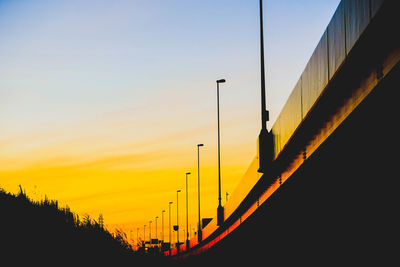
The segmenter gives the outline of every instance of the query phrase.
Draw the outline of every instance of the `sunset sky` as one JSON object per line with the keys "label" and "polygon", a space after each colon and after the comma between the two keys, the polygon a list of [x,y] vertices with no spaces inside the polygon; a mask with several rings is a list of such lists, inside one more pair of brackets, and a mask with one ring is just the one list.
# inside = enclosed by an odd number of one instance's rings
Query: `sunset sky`
{"label": "sunset sky", "polygon": [[[16,193],[20,184],[31,198],[40,199],[45,195],[58,201],[80,215],[88,214],[95,219],[101,212],[109,229],[117,227],[129,232],[139,227],[143,236],[143,225],[159,216],[158,233],[160,238],[161,211],[165,210],[165,232],[168,225],[168,202],[173,201],[173,225],[176,221],[176,189],[182,189],[180,196],[180,224],[185,220],[185,172],[192,172],[189,181],[190,229],[197,228],[197,143],[204,143],[200,153],[202,217],[215,217],[218,201],[216,80],[223,77],[228,81],[220,87],[222,188],[224,205],[226,192],[231,194],[256,154],[256,142],[260,127],[259,13],[257,0],[156,0],[106,1],[88,0],[84,1],[0,0],[0,188]],[[336,0],[283,0],[279,1],[264,1],[264,12],[267,88],[267,103],[272,125],[293,88],[340,1]]]}

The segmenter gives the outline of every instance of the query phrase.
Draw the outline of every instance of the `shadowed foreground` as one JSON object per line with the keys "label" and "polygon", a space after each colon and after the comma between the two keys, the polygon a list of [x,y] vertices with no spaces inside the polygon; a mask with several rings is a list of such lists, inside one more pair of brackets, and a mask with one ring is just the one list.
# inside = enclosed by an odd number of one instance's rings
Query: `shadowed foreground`
{"label": "shadowed foreground", "polygon": [[104,229],[101,220],[99,222],[89,218],[88,216],[81,219],[67,208],[59,208],[57,202],[46,199],[39,202],[34,202],[27,197],[22,190],[16,195],[9,194],[0,189],[0,212],[1,216],[0,223],[0,256],[2,262],[8,262],[13,266],[40,264],[59,266],[70,265],[87,265],[94,266],[94,264],[118,266],[127,263],[134,265],[144,263],[154,266],[159,263],[168,264],[168,259],[162,257],[145,255],[132,251],[131,247],[125,240],[122,232],[111,233]]}

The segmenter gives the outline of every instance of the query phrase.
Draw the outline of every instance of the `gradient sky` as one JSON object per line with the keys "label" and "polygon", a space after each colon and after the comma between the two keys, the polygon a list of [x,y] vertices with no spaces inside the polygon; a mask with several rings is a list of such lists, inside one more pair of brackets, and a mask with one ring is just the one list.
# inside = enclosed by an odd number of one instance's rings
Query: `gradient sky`
{"label": "gradient sky", "polygon": [[[220,89],[222,192],[232,193],[256,153],[256,141],[260,127],[259,32],[258,1],[240,0],[120,0],[52,1],[34,0],[8,1],[0,0],[0,186],[7,191],[16,192],[20,183],[30,196],[38,200],[45,195],[69,207],[80,215],[89,214],[95,219],[101,212],[109,229],[117,227],[127,231],[141,227],[157,216],[161,218],[162,209],[168,210],[168,201],[176,201],[176,189],[185,189],[185,172],[193,172],[189,182],[190,227],[194,229],[197,222],[197,143],[205,143],[201,151],[202,213],[203,217],[215,217],[217,202],[217,156],[216,79],[224,77],[227,81]],[[267,85],[267,101],[272,125],[299,77],[340,1],[336,0],[264,1],[264,13]],[[184,193],[180,197],[182,222],[184,215]]]}

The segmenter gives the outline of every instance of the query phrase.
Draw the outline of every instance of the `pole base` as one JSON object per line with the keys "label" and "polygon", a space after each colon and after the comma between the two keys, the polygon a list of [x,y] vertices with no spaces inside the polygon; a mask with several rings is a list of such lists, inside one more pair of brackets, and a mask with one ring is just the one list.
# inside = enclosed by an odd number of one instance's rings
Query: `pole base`
{"label": "pole base", "polygon": [[224,220],[224,209],[220,204],[217,209],[217,225],[220,226],[223,224]]}
{"label": "pole base", "polygon": [[202,240],[202,230],[200,229],[198,229],[198,233],[197,238],[198,236],[198,242],[200,243]]}
{"label": "pole base", "polygon": [[272,133],[265,129],[261,129],[258,140],[258,149],[259,163],[259,167],[258,172],[262,173],[266,173],[270,170],[271,170],[273,160],[274,152],[273,136]]}

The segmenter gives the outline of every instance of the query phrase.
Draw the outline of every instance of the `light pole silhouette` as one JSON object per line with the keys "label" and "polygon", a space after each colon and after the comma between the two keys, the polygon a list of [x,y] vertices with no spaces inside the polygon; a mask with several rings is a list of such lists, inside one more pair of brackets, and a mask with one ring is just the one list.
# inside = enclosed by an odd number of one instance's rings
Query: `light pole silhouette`
{"label": "light pole silhouette", "polygon": [[164,243],[164,214],[165,210],[162,210],[162,243]]}
{"label": "light pole silhouette", "polygon": [[155,238],[157,239],[157,219],[160,217],[156,216],[155,218],[156,228],[156,234]]}
{"label": "light pole silhouette", "polygon": [[263,13],[262,0],[259,1],[260,15],[260,54],[261,86],[261,121],[262,125],[260,133],[258,139],[258,145],[259,167],[258,172],[264,173],[271,167],[271,163],[273,159],[273,138],[272,133],[267,131],[267,121],[269,121],[269,112],[266,108],[266,91],[265,84],[264,49],[264,45],[263,22]]}
{"label": "light pole silhouette", "polygon": [[151,225],[152,221],[149,221],[149,241],[150,247],[152,242],[151,239]]}
{"label": "light pole silhouette", "polygon": [[188,175],[192,174],[189,172],[187,172],[186,175],[186,248],[189,248],[189,240],[188,223]]}
{"label": "light pole silhouette", "polygon": [[198,241],[199,243],[202,239],[202,228],[201,223],[200,206],[200,165],[199,148],[205,145],[203,144],[197,144],[198,168]]}
{"label": "light pole silhouette", "polygon": [[218,226],[222,225],[222,224],[224,220],[224,210],[221,204],[221,176],[220,157],[220,124],[219,105],[219,84],[222,83],[226,83],[225,79],[220,79],[216,81],[217,85],[217,111],[218,131],[218,195],[218,199],[217,218],[217,224]]}
{"label": "light pole silhouette", "polygon": [[172,244],[172,238],[171,240],[172,235],[171,224],[171,204],[173,204],[173,202],[169,202],[169,238],[170,248]]}
{"label": "light pole silhouette", "polygon": [[178,193],[182,191],[181,190],[177,190],[177,224],[175,229],[173,230],[176,230],[177,234],[177,252],[179,252],[179,202]]}
{"label": "light pole silhouette", "polygon": [[262,115],[261,113],[262,125],[262,130],[266,130],[266,123],[269,119],[269,115],[267,110],[266,109],[266,100],[265,79],[265,74],[264,53],[264,45],[263,24],[263,13],[262,0],[259,1],[260,15],[260,55],[261,85],[261,109]]}

